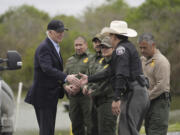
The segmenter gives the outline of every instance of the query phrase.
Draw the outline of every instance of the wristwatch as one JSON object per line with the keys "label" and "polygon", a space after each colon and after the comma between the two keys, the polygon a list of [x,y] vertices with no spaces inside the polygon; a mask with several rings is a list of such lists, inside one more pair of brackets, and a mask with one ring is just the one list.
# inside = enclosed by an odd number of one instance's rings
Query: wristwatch
{"label": "wristwatch", "polygon": [[116,97],[114,101],[119,101],[121,98],[120,97]]}

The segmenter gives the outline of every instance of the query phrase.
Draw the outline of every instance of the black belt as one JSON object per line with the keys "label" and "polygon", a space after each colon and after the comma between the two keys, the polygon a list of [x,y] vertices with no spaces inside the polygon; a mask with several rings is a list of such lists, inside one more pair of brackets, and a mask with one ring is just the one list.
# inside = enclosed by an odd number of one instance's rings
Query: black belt
{"label": "black belt", "polygon": [[171,96],[169,92],[165,92],[163,93],[159,96],[156,98],[152,100],[155,100],[162,99],[171,100]]}

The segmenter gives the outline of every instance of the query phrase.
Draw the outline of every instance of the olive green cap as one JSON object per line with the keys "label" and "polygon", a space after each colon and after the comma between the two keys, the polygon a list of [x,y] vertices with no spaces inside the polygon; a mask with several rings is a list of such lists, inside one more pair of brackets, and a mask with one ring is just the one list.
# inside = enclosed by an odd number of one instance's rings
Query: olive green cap
{"label": "olive green cap", "polygon": [[97,39],[101,42],[103,38],[103,36],[99,33],[95,35],[96,36],[92,38],[92,42],[96,40]]}
{"label": "olive green cap", "polygon": [[106,46],[110,48],[112,48],[112,46],[110,42],[110,38],[111,37],[107,36],[105,37],[104,37],[101,43],[101,46]]}

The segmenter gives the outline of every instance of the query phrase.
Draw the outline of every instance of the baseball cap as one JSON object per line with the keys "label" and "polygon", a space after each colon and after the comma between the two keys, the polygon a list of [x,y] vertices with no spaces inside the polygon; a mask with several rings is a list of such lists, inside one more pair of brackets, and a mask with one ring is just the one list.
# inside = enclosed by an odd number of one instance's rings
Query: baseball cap
{"label": "baseball cap", "polygon": [[54,20],[50,21],[47,27],[47,30],[53,30],[57,32],[63,32],[65,29],[67,32],[68,29],[64,27],[64,25],[62,21],[58,20]]}
{"label": "baseball cap", "polygon": [[94,40],[99,40],[101,43],[103,36],[102,35],[98,33],[99,34],[94,35],[96,36],[92,38],[92,42],[96,41]]}
{"label": "baseball cap", "polygon": [[101,46],[105,46],[109,48],[112,48],[112,46],[110,42],[110,38],[111,37],[107,36],[105,37],[104,37],[101,43]]}

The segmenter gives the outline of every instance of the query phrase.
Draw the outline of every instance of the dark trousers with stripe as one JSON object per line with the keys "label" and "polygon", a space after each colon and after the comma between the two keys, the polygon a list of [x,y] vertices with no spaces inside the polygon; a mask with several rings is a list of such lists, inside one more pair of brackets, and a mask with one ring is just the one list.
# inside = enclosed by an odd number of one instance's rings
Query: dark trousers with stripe
{"label": "dark trousers with stripe", "polygon": [[40,108],[34,107],[35,109],[35,111],[39,127],[39,135],[54,135],[55,125],[56,115],[57,109],[56,107],[52,108]]}
{"label": "dark trousers with stripe", "polygon": [[138,82],[135,81],[133,84],[133,90],[129,92],[126,96],[124,100],[122,100],[121,105],[121,109],[118,132],[118,135],[139,135],[139,131],[141,127],[142,123],[146,113],[147,113],[149,106],[150,102],[147,89],[145,87],[141,87],[138,83]]}

